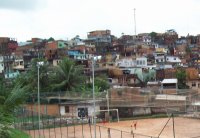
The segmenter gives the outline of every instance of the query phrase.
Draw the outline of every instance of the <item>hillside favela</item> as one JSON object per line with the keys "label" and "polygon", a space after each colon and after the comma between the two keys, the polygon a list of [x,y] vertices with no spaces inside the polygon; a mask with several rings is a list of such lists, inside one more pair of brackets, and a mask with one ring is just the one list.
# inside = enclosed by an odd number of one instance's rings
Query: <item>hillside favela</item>
{"label": "hillside favela", "polygon": [[175,29],[170,29],[163,32],[156,32],[142,33],[135,35],[130,35],[122,33],[120,37],[116,37],[111,30],[106,29],[104,30],[93,30],[84,34],[87,36],[84,40],[78,35],[70,39],[64,40],[57,40],[52,37],[44,39],[40,38],[31,38],[24,42],[18,42],[16,38],[0,37],[0,74],[1,78],[0,89],[0,137],[3,138],[72,138],[176,138],[195,138],[200,137],[200,95],[199,55],[200,45],[200,35],[195,35],[179,36]]}

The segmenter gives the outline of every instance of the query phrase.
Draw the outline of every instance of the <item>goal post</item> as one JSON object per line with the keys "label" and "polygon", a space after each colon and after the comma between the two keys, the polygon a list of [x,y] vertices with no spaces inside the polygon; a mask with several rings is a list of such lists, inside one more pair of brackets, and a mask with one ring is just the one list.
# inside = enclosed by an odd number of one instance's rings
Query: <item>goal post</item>
{"label": "goal post", "polygon": [[118,109],[111,109],[107,110],[97,110],[96,113],[107,112],[108,112],[108,115],[110,115],[110,111],[115,111],[117,115],[117,120],[119,123],[119,114]]}

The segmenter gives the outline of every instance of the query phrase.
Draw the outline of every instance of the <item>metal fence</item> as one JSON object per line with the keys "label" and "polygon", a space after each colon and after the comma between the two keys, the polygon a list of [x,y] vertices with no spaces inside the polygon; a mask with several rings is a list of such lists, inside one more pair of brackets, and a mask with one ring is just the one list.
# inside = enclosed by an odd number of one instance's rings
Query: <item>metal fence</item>
{"label": "metal fence", "polygon": [[126,131],[113,128],[111,128],[104,126],[97,125],[98,129],[97,128],[99,135],[99,136],[97,135],[98,138],[157,138],[155,137],[146,135],[135,133],[132,131]]}
{"label": "metal fence", "polygon": [[[16,111],[16,118],[14,122],[14,127],[18,129],[26,132],[33,138],[94,138],[94,126],[93,124],[89,124],[87,118],[79,118],[71,116],[72,117],[52,116],[42,113],[41,114],[41,118],[39,123],[38,114],[37,110],[32,110],[34,109],[28,110],[27,110],[23,108]],[[108,127],[107,126],[103,124],[101,119],[97,118],[96,133],[96,138],[156,138],[156,137],[140,134],[135,133],[131,129],[126,131]],[[189,106],[191,106],[191,110],[192,114],[199,117],[200,115],[195,112],[195,115],[194,112],[199,110],[197,106],[192,105],[191,103],[196,103],[194,102],[199,101],[200,94],[197,95],[193,95],[189,97],[188,98],[188,102],[179,104],[177,101],[174,103],[176,106],[183,107],[183,109],[185,109],[183,113],[187,112],[188,109],[189,111]],[[166,110],[167,114],[171,115],[171,113],[176,114],[176,113],[180,115],[182,112],[174,110],[174,108],[171,108],[172,102],[168,103],[166,103],[166,106],[163,102],[161,103],[156,103],[158,104],[154,107],[161,107]],[[148,96],[147,100],[143,100],[145,105],[151,105],[153,108],[154,101],[153,96]],[[29,99],[32,103],[37,101],[36,95],[31,95]],[[66,96],[72,98],[77,97],[77,95],[73,95],[69,94]],[[65,94],[59,92],[59,96],[55,96],[57,97],[61,97]],[[99,97],[101,98],[105,98],[105,93],[101,93],[103,94]],[[86,98],[86,99],[91,97],[86,95],[83,99]],[[46,96],[48,95],[44,94],[41,99],[43,99],[43,97],[48,97]],[[49,97],[54,97],[54,95],[52,95],[48,94]],[[46,103],[48,103],[46,99],[42,102]],[[63,99],[59,98],[58,98],[59,102]],[[129,102],[127,99],[123,102]],[[110,100],[111,105],[113,101]],[[123,103],[119,102],[121,103],[119,104],[125,104]],[[187,111],[186,109],[187,106]]]}
{"label": "metal fence", "polygon": [[[17,129],[24,131],[28,134],[33,138],[94,138],[94,125],[89,122],[88,124],[88,119],[86,118],[78,118],[74,117],[70,118],[58,116],[57,117],[41,114],[40,123],[38,120],[37,112],[22,109],[15,113],[17,113],[16,118],[14,122],[14,127]],[[96,133],[96,138],[154,138],[156,137],[146,135],[138,134],[137,134],[130,130],[131,131],[126,131],[113,128],[107,127],[102,120],[97,118]]]}

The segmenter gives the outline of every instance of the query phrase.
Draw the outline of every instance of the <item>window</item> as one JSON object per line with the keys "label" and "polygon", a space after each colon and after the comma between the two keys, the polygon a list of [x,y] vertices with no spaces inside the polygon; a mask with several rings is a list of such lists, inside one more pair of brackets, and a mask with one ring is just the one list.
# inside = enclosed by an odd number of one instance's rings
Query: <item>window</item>
{"label": "window", "polygon": [[143,65],[145,65],[145,60],[143,60]]}
{"label": "window", "polygon": [[142,65],[142,61],[140,59],[140,65]]}
{"label": "window", "polygon": [[176,58],[173,59],[176,60]]}
{"label": "window", "polygon": [[80,118],[88,116],[88,108],[78,108],[78,117],[82,117]]}
{"label": "window", "polygon": [[65,106],[65,113],[69,113],[69,106]]}
{"label": "window", "polygon": [[196,83],[194,82],[192,82],[192,87],[196,87]]}
{"label": "window", "polygon": [[200,83],[198,83],[198,88],[200,88]]}

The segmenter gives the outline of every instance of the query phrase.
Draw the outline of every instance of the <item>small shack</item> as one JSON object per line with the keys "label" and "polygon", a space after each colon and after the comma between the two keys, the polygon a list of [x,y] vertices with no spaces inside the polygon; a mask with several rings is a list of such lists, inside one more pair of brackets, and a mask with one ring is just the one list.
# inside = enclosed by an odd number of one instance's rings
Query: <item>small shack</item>
{"label": "small shack", "polygon": [[171,78],[173,79],[164,79],[161,83],[161,90],[163,94],[176,94],[177,92],[178,84],[177,86],[178,80],[175,78]]}

